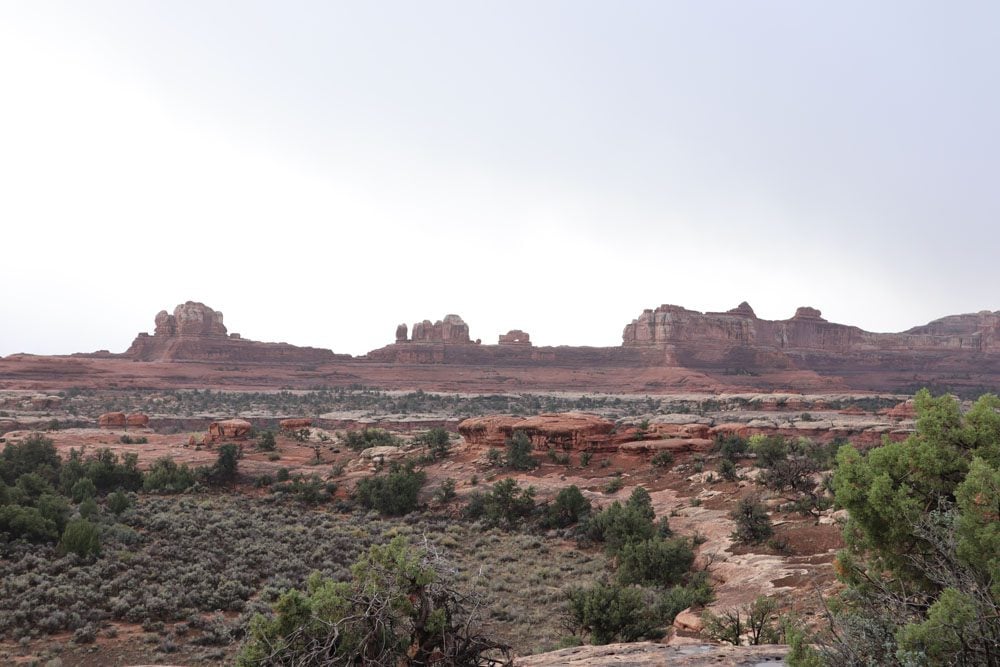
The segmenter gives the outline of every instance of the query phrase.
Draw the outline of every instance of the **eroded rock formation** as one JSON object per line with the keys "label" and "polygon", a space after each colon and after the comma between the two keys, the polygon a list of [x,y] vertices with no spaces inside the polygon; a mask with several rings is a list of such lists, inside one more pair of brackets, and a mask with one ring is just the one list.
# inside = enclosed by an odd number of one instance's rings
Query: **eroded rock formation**
{"label": "eroded rock formation", "polygon": [[617,439],[612,437],[614,423],[595,415],[583,413],[550,413],[527,418],[502,415],[493,415],[466,419],[458,425],[458,431],[469,444],[496,447],[503,447],[507,439],[519,432],[525,433],[530,439],[534,449],[544,451],[552,447],[565,450],[600,450],[617,447]]}
{"label": "eroded rock formation", "polygon": [[123,412],[113,412],[101,414],[98,419],[99,428],[122,428],[126,426],[126,414]]}
{"label": "eroded rock formation", "polygon": [[986,312],[948,317],[901,333],[889,334],[868,332],[857,327],[832,323],[822,318],[820,310],[810,307],[799,307],[790,320],[764,320],[757,318],[751,307],[745,302],[725,313],[702,313],[674,305],[662,305],[654,310],[647,309],[623,330],[623,345],[627,347],[660,347],[701,343],[708,347],[721,345],[783,350],[821,350],[833,352],[900,350],[983,351],[996,350],[1000,325],[1000,312]]}
{"label": "eroded rock formation", "polygon": [[[459,315],[447,314],[444,319],[433,323],[428,320],[413,324],[411,342],[471,343],[468,326]],[[397,341],[399,341],[400,328],[397,328]]]}
{"label": "eroded rock formation", "polygon": [[130,413],[126,415],[125,423],[127,427],[134,428],[148,428],[150,420],[148,416],[142,413]]}
{"label": "eroded rock formation", "polygon": [[291,418],[287,419],[279,420],[279,427],[283,430],[287,430],[292,431],[305,428],[310,428],[313,423],[312,419],[306,418]]}
{"label": "eroded rock formation", "polygon": [[251,423],[242,419],[229,419],[213,422],[210,425],[205,440],[205,444],[212,444],[230,440],[245,440],[249,437],[253,427]]}
{"label": "eroded rock formation", "polygon": [[188,301],[176,307],[172,315],[163,310],[158,313],[155,318],[155,324],[154,335],[161,336],[227,336],[227,330],[223,323],[223,314],[199,302]]}
{"label": "eroded rock formation", "polygon": [[[643,351],[664,365],[750,375],[781,370],[808,370],[823,374],[849,377],[867,374],[872,387],[889,386],[887,378],[875,374],[910,373],[912,384],[919,386],[925,373],[953,374],[982,372],[1000,375],[1000,312],[988,312],[947,317],[901,333],[875,333],[825,320],[819,309],[801,306],[789,320],[765,320],[758,318],[747,303],[721,313],[701,313],[670,304],[646,310],[623,330],[623,347]],[[892,378],[897,383],[904,378]]]}
{"label": "eroded rock formation", "polygon": [[157,314],[154,321],[154,335],[140,332],[124,356],[141,361],[215,361],[317,363],[349,358],[349,355],[335,355],[332,351],[318,348],[292,346],[286,343],[264,343],[244,339],[237,333],[229,334],[223,322],[223,314],[202,303],[190,301],[177,306],[171,314],[164,310]]}
{"label": "eroded rock formation", "polygon": [[516,330],[511,330],[506,334],[500,334],[498,344],[501,345],[520,345],[531,346],[530,335],[523,331],[514,329]]}

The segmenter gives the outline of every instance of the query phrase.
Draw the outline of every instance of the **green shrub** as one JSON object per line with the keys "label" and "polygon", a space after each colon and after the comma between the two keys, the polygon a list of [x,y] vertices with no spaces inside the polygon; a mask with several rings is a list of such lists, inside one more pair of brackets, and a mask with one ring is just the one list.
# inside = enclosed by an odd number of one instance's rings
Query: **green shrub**
{"label": "green shrub", "polygon": [[27,541],[39,543],[55,541],[59,536],[59,531],[55,521],[48,519],[36,508],[12,504],[0,506],[0,534],[6,534],[12,539],[23,539]]}
{"label": "green shrub", "polygon": [[155,461],[147,472],[142,487],[147,491],[157,491],[169,493],[177,493],[187,489],[195,484],[195,476],[185,463],[178,465],[171,457],[161,457]]}
{"label": "green shrub", "polygon": [[677,614],[686,609],[705,605],[715,599],[706,572],[700,572],[689,575],[688,584],[674,586],[665,591],[656,601],[656,612],[662,623],[667,624],[672,623]]}
{"label": "green shrub", "polygon": [[387,431],[379,428],[365,428],[361,430],[349,431],[344,434],[337,434],[344,445],[353,450],[358,451],[378,446],[399,446],[399,439]]}
{"label": "green shrub", "polygon": [[394,462],[388,473],[360,479],[355,489],[354,497],[361,505],[369,509],[375,509],[386,516],[402,516],[417,508],[418,494],[426,479],[425,472],[415,470],[412,464],[401,465]]}
{"label": "green shrub", "polygon": [[609,495],[613,495],[619,491],[624,487],[624,481],[619,477],[615,477],[606,484],[604,488],[604,492]]}
{"label": "green shrub", "polygon": [[661,450],[652,457],[651,462],[655,467],[664,468],[670,468],[674,463],[674,455],[668,450]]}
{"label": "green shrub", "polygon": [[53,484],[57,482],[61,461],[52,440],[34,432],[19,444],[9,443],[5,445],[0,462],[0,479],[8,484],[14,484],[19,477],[26,473],[37,473]]}
{"label": "green shrub", "polygon": [[448,456],[450,448],[450,434],[443,428],[437,427],[417,436],[414,441],[417,445],[428,447],[428,452],[432,459],[440,459]]}
{"label": "green shrub", "polygon": [[514,479],[508,478],[495,483],[489,493],[475,493],[471,495],[464,514],[470,518],[481,518],[490,525],[510,530],[533,512],[535,507],[533,487],[521,488]]}
{"label": "green shrub", "polygon": [[838,556],[837,569],[848,588],[837,602],[840,610],[822,651],[829,664],[843,664],[857,656],[868,664],[908,665],[990,665],[998,661],[997,639],[1000,635],[1000,532],[1000,397],[988,394],[981,397],[966,411],[952,395],[934,397],[925,389],[915,395],[916,429],[902,442],[888,442],[863,452],[847,444],[839,449],[833,483],[837,502],[851,515],[843,532],[847,549]]}
{"label": "green shrub", "polygon": [[[307,592],[289,590],[277,601],[273,619],[257,614],[250,623],[247,640],[236,660],[238,667],[262,667],[266,665],[296,665],[300,667],[318,667],[328,665],[423,665],[432,663],[448,665],[509,664],[509,648],[478,633],[473,614],[479,601],[455,590],[444,580],[445,567],[437,565],[421,552],[410,550],[403,537],[397,537],[388,544],[373,546],[351,569],[351,579],[346,582],[324,579],[317,572],[309,578]],[[501,659],[494,663],[486,655]]]}
{"label": "green shrub", "polygon": [[735,481],[737,478],[737,469],[735,464],[731,459],[723,458],[719,464],[717,470],[722,478],[728,481]]}
{"label": "green shrub", "polygon": [[637,641],[659,627],[660,623],[651,596],[640,588],[598,583],[588,588],[574,588],[568,594],[570,616],[576,628],[588,634],[592,644],[607,644],[615,641],[628,642]]}
{"label": "green shrub", "polygon": [[770,468],[778,462],[784,460],[789,455],[789,445],[783,436],[755,436],[750,439],[750,449],[756,456],[758,466],[764,468]]}
{"label": "green shrub", "polygon": [[[329,493],[325,485],[318,476],[314,475],[307,477],[298,475],[289,481],[276,485],[271,489],[275,492],[285,492],[290,494],[300,501],[310,503],[317,503],[329,498]],[[334,493],[337,485],[333,485]]]}
{"label": "green shrub", "polygon": [[717,435],[714,442],[713,451],[717,452],[724,458],[735,460],[743,456],[748,451],[748,441],[734,434]]}
{"label": "green shrub", "polygon": [[241,447],[235,444],[229,443],[220,446],[218,450],[217,459],[210,471],[209,476],[215,482],[221,484],[226,484],[235,482],[238,474],[238,461],[243,457],[243,451]]}
{"label": "green shrub", "polygon": [[434,496],[437,501],[442,504],[449,502],[456,497],[456,483],[454,479],[449,478],[444,480],[435,492]]}
{"label": "green shrub", "polygon": [[589,451],[584,451],[580,453],[579,459],[579,463],[580,467],[587,467],[592,459],[593,453]]}
{"label": "green shrub", "polygon": [[78,509],[80,516],[86,519],[90,519],[97,516],[99,513],[99,508],[96,501],[93,497],[89,497],[80,503]]}
{"label": "green shrub", "polygon": [[279,482],[284,482],[289,480],[290,474],[288,468],[283,467],[278,469],[275,479]]}
{"label": "green shrub", "polygon": [[489,465],[498,467],[504,465],[504,456],[502,451],[496,448],[490,448],[487,453],[487,461]]}
{"label": "green shrub", "polygon": [[131,501],[126,493],[120,490],[116,490],[116,491],[108,495],[107,500],[108,509],[114,514],[119,515],[129,508],[131,505]]}
{"label": "green shrub", "polygon": [[657,534],[657,528],[654,523],[655,514],[652,508],[648,492],[642,487],[636,487],[626,504],[616,501],[603,511],[591,517],[587,526],[587,534],[592,540],[604,543],[606,550],[611,554],[618,554],[625,545],[632,542],[638,542],[651,539]]}
{"label": "green shrub", "polygon": [[650,539],[625,543],[619,553],[618,580],[622,585],[637,584],[646,584],[664,587],[672,586],[681,582],[687,574],[694,561],[694,551],[690,540],[681,537],[665,539],[657,535]]}
{"label": "green shrub", "polygon": [[68,522],[58,546],[59,554],[75,553],[82,558],[100,553],[100,539],[97,527],[85,518]]}
{"label": "green shrub", "polygon": [[729,516],[736,522],[736,529],[732,535],[733,539],[743,544],[760,544],[769,539],[773,533],[772,523],[763,504],[756,498],[743,498]]}
{"label": "green shrub", "polygon": [[92,480],[98,492],[105,493],[119,488],[130,491],[139,490],[143,485],[143,474],[138,468],[138,455],[134,453],[127,453],[121,458],[114,452],[106,448],[100,450],[93,456],[83,461],[85,475]]}
{"label": "green shrub", "polygon": [[264,430],[258,435],[257,442],[257,448],[262,451],[270,452],[276,450],[277,446],[274,432],[270,430]]}
{"label": "green shrub", "polygon": [[571,485],[560,490],[553,502],[547,509],[547,524],[554,527],[564,528],[576,523],[587,516],[591,510],[591,504],[576,485]]}
{"label": "green shrub", "polygon": [[530,438],[522,431],[517,431],[506,441],[506,466],[514,470],[529,470],[537,467],[538,463],[531,455],[533,447]]}
{"label": "green shrub", "polygon": [[80,503],[88,498],[93,498],[97,492],[96,487],[92,481],[88,478],[82,478],[74,484],[70,493],[73,502]]}

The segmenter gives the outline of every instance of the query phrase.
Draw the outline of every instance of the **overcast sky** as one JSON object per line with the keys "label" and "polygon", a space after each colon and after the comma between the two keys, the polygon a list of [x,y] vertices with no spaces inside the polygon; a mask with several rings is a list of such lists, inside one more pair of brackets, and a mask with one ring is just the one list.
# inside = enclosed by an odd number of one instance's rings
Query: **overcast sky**
{"label": "overcast sky", "polygon": [[396,324],[460,313],[485,343],[514,327],[528,330],[537,344],[618,345],[624,325],[648,307],[670,302],[701,311],[728,309],[747,299],[761,318],[784,319],[802,304],[820,308],[828,319],[878,331],[899,331],[947,314],[1000,308],[1000,103],[1000,4],[993,2],[708,2],[474,2],[0,1],[0,354],[124,350],[138,331],[152,331],[155,312],[195,299],[222,311],[229,330],[249,338],[323,347],[358,354],[392,341]]}

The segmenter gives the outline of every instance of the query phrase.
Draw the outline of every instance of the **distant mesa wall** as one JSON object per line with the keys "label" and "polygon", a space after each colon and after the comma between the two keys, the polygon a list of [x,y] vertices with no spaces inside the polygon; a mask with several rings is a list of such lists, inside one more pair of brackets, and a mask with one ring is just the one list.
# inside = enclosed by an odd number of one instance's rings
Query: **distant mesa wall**
{"label": "distant mesa wall", "polygon": [[653,310],[647,309],[623,330],[623,345],[627,347],[659,347],[681,344],[756,346],[781,350],[812,349],[838,352],[923,349],[984,351],[997,348],[1000,331],[1000,312],[984,311],[976,314],[952,316],[900,333],[872,333],[853,326],[831,323],[823,319],[819,310],[809,307],[799,307],[792,319],[771,321],[757,318],[750,306],[745,303],[725,313],[703,313],[672,305],[663,305]]}
{"label": "distant mesa wall", "polygon": [[480,340],[471,341],[468,326],[460,316],[452,314],[432,324],[428,319],[414,324],[409,337],[406,323],[396,326],[395,343],[369,352],[363,360],[393,364],[434,364],[483,365],[503,367],[520,366],[561,366],[571,368],[587,368],[597,366],[642,366],[646,355],[640,350],[631,350],[620,347],[533,347],[528,333],[515,329],[500,335],[498,345],[482,345]]}
{"label": "distant mesa wall", "polygon": [[238,334],[228,334],[221,313],[200,302],[189,301],[177,306],[171,314],[164,310],[159,312],[154,319],[154,332],[152,336],[147,333],[139,333],[123,356],[140,361],[217,361],[279,363],[318,363],[349,359],[350,355],[338,355],[327,349],[294,346],[284,343],[265,343],[244,339]]}
{"label": "distant mesa wall", "polygon": [[733,309],[722,313],[692,311],[676,305],[662,305],[654,310],[649,308],[623,329],[623,347],[662,353],[661,364],[706,369],[747,369],[751,370],[804,369],[834,373],[880,370],[884,371],[929,370],[972,371],[982,367],[991,372],[1000,371],[1000,312],[985,312],[947,317],[901,333],[872,333],[856,327],[828,322],[816,308],[802,307],[788,320],[762,320],[745,302]]}
{"label": "distant mesa wall", "polygon": [[[727,311],[703,313],[672,304],[646,310],[624,328],[620,347],[535,346],[526,332],[516,329],[500,335],[496,345],[483,345],[470,337],[469,325],[457,314],[396,327],[394,342],[355,360],[359,363],[414,365],[433,364],[506,368],[569,370],[583,378],[606,369],[632,369],[649,375],[648,386],[657,387],[659,368],[694,370],[691,381],[702,382],[711,375],[722,385],[773,387],[790,382],[788,374],[808,373],[810,381],[835,383],[860,389],[911,388],[937,382],[992,389],[1000,379],[1000,312],[987,311],[945,317],[900,333],[875,333],[825,320],[817,308],[801,307],[787,320],[761,320],[746,301]],[[123,357],[141,361],[180,361],[319,364],[352,359],[347,355],[337,355],[329,350],[247,340],[228,332],[221,313],[199,302],[187,302],[155,316],[154,334],[139,334]]]}

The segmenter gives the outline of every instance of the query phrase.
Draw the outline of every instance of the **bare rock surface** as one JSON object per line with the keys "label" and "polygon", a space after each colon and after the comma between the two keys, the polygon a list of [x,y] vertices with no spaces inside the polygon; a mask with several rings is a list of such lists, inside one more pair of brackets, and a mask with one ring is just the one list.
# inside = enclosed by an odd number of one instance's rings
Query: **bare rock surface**
{"label": "bare rock surface", "polygon": [[584,646],[564,649],[517,659],[514,664],[520,667],[593,666],[613,665],[619,667],[653,665],[667,665],[671,667],[766,667],[783,665],[788,648],[783,646],[763,646],[741,647],[705,645],[700,644],[673,646],[648,642],[610,644],[602,646]]}

